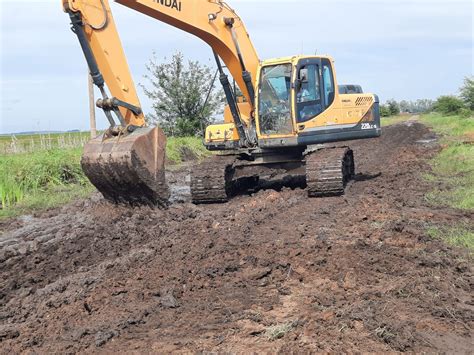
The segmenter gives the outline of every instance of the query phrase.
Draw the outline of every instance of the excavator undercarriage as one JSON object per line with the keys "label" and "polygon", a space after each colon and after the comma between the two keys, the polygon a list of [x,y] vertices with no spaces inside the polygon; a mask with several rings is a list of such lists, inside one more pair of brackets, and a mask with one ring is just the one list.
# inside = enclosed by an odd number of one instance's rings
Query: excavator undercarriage
{"label": "excavator undercarriage", "polygon": [[250,156],[245,152],[240,154],[220,155],[207,159],[193,169],[191,177],[191,193],[193,203],[198,204],[226,202],[236,194],[252,192],[262,189],[279,189],[283,187],[307,187],[308,197],[319,197],[338,196],[344,194],[345,188],[349,181],[354,177],[355,171],[353,152],[347,147],[325,147],[321,146],[310,150],[301,151],[301,147],[288,153],[288,149],[279,152],[272,150],[270,154],[254,155]]}

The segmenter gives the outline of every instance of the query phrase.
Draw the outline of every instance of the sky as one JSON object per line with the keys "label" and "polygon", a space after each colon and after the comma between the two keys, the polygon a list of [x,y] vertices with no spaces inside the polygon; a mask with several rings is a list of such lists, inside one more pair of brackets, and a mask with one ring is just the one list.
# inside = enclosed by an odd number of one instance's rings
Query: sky
{"label": "sky", "polygon": [[[227,1],[244,21],[261,59],[301,54],[329,54],[335,59],[339,83],[361,84],[365,91],[378,94],[382,102],[392,98],[399,100],[434,99],[443,94],[456,94],[465,77],[473,74],[473,6],[470,0],[233,0]],[[62,11],[61,0],[0,0],[0,134],[26,131],[88,129],[89,119],[87,85],[87,67],[75,35],[69,29],[69,19]],[[135,82],[145,84],[145,65],[155,52],[158,58],[168,58],[179,50],[187,58],[213,66],[211,48],[198,38],[113,2],[111,6]],[[151,104],[139,86],[138,90],[145,113],[150,112]],[[98,128],[104,128],[108,125],[103,113],[97,110]]]}

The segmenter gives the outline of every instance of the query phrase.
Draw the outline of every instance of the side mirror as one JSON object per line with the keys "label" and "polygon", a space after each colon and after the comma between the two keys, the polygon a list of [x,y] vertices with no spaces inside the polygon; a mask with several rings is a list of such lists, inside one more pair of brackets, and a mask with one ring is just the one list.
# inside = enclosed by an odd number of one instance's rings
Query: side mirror
{"label": "side mirror", "polygon": [[298,78],[296,80],[296,91],[299,92],[301,88],[303,83],[308,83],[308,69],[300,69],[298,74]]}
{"label": "side mirror", "polygon": [[299,79],[301,83],[307,83],[308,81],[308,69],[300,69],[299,74]]}

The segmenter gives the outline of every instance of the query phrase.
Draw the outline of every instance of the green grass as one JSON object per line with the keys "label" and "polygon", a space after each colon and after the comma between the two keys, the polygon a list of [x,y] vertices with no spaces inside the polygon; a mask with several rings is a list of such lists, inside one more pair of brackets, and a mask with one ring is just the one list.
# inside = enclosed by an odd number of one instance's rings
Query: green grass
{"label": "green grass", "polygon": [[[94,190],[82,171],[80,162],[82,147],[65,149],[55,148],[47,150],[39,149],[35,152],[0,155],[0,218],[9,217],[40,210],[61,206],[75,199],[89,196]],[[167,161],[171,164],[177,165],[190,158],[201,159],[210,154],[203,146],[201,139],[193,137],[185,138],[176,138],[170,137],[168,141],[167,150]],[[32,136],[33,140],[38,138]]]}
{"label": "green grass", "polygon": [[430,114],[422,115],[420,118],[421,122],[432,128],[436,132],[445,135],[445,138],[454,137],[458,138],[461,136],[474,133],[474,117],[463,117],[455,115],[451,116],[444,116],[435,112]]}
{"label": "green grass", "polygon": [[456,227],[452,228],[444,227],[443,228],[437,227],[430,227],[427,232],[429,236],[437,239],[441,239],[448,243],[448,244],[468,249],[470,254],[474,256],[474,231],[461,227]]}
{"label": "green grass", "polygon": [[474,133],[474,118],[463,118],[459,116],[444,116],[437,114],[422,115],[420,120],[441,135],[441,143],[443,147],[442,151],[430,162],[432,168],[432,172],[426,175],[427,180],[439,183],[444,187],[431,192],[426,196],[427,200],[436,205],[447,205],[452,207],[470,211],[474,211],[474,145],[465,143],[463,138]]}
{"label": "green grass", "polygon": [[0,154],[2,155],[24,153],[32,152],[40,150],[48,150],[56,148],[67,149],[80,147],[90,139],[90,132],[71,132],[69,133],[34,134],[1,135],[0,136]]}
{"label": "green grass", "polygon": [[72,197],[93,189],[85,177],[80,166],[81,148],[63,150],[57,149],[20,154],[0,156],[0,201],[2,205],[0,212],[0,217],[15,214],[21,210],[25,210],[29,206],[33,209],[52,207],[56,206],[65,200],[69,201],[68,195]]}
{"label": "green grass", "polygon": [[28,193],[23,199],[12,206],[0,210],[0,219],[32,213],[32,212],[45,210],[62,206],[77,199],[89,197],[94,190],[93,186],[89,184],[83,186],[79,185],[55,186],[50,186],[49,188],[35,191]]}
{"label": "green grass", "polygon": [[412,115],[401,115],[397,116],[383,117],[381,119],[381,123],[382,127],[384,127],[399,123],[404,122],[414,116]]}
{"label": "green grass", "polygon": [[[443,147],[442,151],[431,160],[432,173],[426,175],[427,179],[442,186],[427,194],[426,198],[432,205],[447,206],[468,211],[474,211],[474,145],[468,142],[474,134],[474,117],[465,118],[460,116],[445,116],[438,114],[430,114],[421,116],[420,120],[441,135],[440,142]],[[431,237],[442,239],[448,244],[468,249],[470,254],[474,256],[474,234],[473,227],[457,225],[455,226],[431,226],[427,232]]]}
{"label": "green grass", "polygon": [[[425,199],[433,206],[447,206],[467,211],[474,211],[474,145],[472,141],[474,134],[474,117],[464,117],[457,115],[447,116],[437,113],[432,113],[419,116],[419,121],[430,127],[435,132],[439,134],[442,150],[430,161],[431,173],[424,174],[426,179],[439,187],[428,193]],[[465,226],[432,226],[426,231],[430,236],[444,240],[449,244],[469,249],[474,254],[474,233],[471,227]],[[384,126],[405,121],[412,116],[399,116],[381,119]]]}
{"label": "green grass", "polygon": [[191,137],[169,137],[167,143],[166,156],[168,161],[175,164],[179,164],[186,160],[186,155],[191,155],[197,159],[202,159],[210,155],[210,154],[204,146],[201,138]]}
{"label": "green grass", "polygon": [[431,162],[432,172],[425,176],[428,180],[442,184],[442,188],[437,189],[431,192],[426,196],[427,200],[436,205],[447,205],[455,208],[472,211],[474,210],[474,145],[469,145],[453,144],[444,149]]}

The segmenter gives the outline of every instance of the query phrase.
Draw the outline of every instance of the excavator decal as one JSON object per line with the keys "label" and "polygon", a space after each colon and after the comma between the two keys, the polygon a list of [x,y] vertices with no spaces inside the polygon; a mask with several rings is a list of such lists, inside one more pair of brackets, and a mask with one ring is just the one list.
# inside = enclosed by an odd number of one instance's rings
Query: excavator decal
{"label": "excavator decal", "polygon": [[170,8],[175,9],[178,11],[181,11],[181,7],[182,5],[181,1],[173,0],[153,0],[153,1],[162,5]]}

